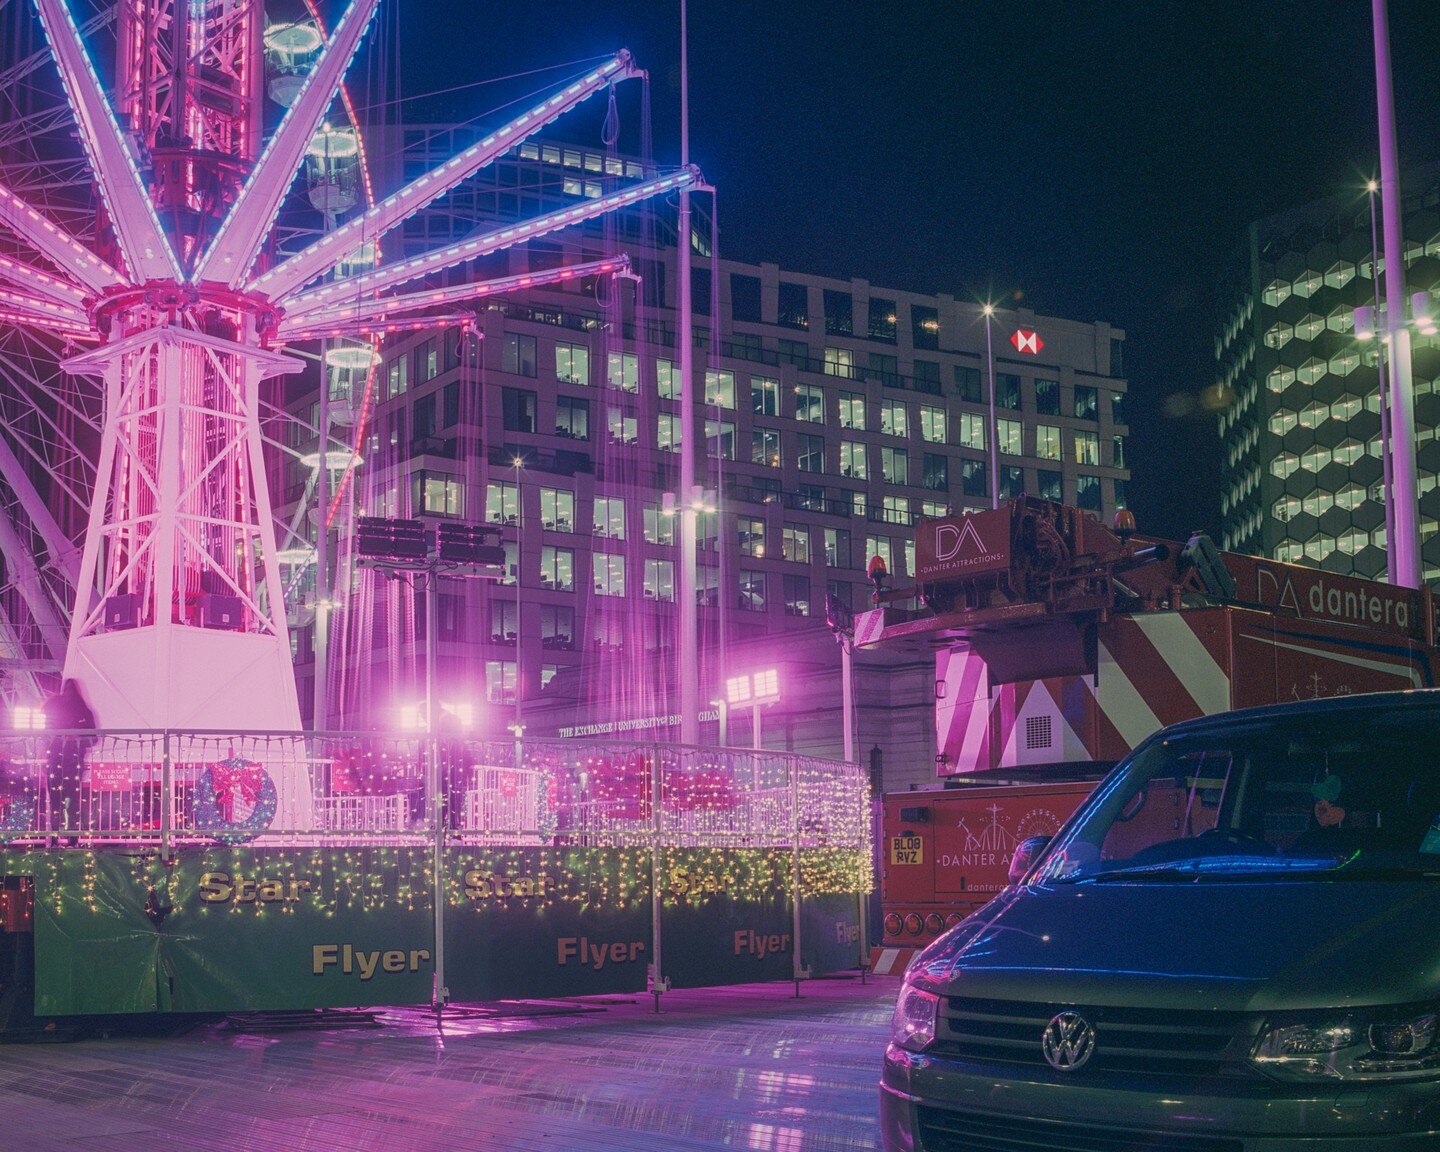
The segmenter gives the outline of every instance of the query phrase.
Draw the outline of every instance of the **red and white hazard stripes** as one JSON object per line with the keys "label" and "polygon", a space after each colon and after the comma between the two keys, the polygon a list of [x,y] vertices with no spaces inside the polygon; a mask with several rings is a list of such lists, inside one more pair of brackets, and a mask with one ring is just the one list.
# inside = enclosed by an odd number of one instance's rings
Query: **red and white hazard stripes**
{"label": "red and white hazard stripes", "polygon": [[937,655],[937,681],[944,697],[937,702],[937,736],[946,772],[964,772],[1032,764],[1118,759],[1151,733],[1180,720],[1227,710],[1231,705],[1226,609],[1196,609],[1115,617],[1099,629],[1097,675],[1033,680],[991,687],[981,658],[966,649]]}
{"label": "red and white hazard stripes", "polygon": [[911,960],[920,949],[914,948],[878,947],[872,950],[870,961],[870,971],[876,975],[903,975]]}
{"label": "red and white hazard stripes", "polygon": [[936,683],[937,698],[936,705],[937,745],[941,759],[941,773],[974,772],[991,766],[989,734],[990,689],[984,661],[970,649],[943,649],[937,652]]}
{"label": "red and white hazard stripes", "polygon": [[1151,613],[1117,617],[1100,629],[1095,718],[1095,759],[1118,759],[1155,731],[1182,720],[1225,711],[1231,707],[1226,609],[1195,609],[1187,611]]}

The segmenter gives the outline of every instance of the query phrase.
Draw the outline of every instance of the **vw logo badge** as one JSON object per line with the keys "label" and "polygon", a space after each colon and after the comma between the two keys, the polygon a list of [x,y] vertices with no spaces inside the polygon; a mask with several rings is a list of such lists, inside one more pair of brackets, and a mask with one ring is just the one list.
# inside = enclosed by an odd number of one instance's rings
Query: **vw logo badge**
{"label": "vw logo badge", "polygon": [[1096,1041],[1096,1033],[1094,1027],[1078,1013],[1066,1011],[1058,1014],[1048,1023],[1042,1034],[1041,1044],[1043,1054],[1047,1062],[1058,1071],[1069,1072],[1077,1070],[1085,1065],[1094,1053]]}

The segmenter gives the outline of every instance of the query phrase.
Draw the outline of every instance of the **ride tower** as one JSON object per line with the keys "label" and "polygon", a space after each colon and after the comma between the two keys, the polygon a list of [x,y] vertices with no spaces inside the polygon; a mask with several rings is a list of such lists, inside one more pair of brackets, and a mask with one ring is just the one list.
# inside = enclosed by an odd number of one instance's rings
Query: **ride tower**
{"label": "ride tower", "polygon": [[699,170],[687,165],[526,220],[516,221],[339,281],[327,278],[420,210],[591,96],[642,73],[622,50],[459,153],[283,259],[265,254],[267,238],[380,1],[352,0],[306,68],[290,77],[285,114],[269,140],[262,140],[263,12],[260,0],[126,0],[120,7],[117,117],[65,0],[34,0],[102,203],[97,240],[87,245],[13,189],[0,185],[0,222],[41,259],[7,262],[1,270],[4,320],[92,347],[63,361],[67,371],[100,379],[105,394],[101,441],[64,667],[80,684],[103,728],[298,732],[300,720],[257,412],[261,381],[302,368],[284,344],[472,323],[462,305],[494,293],[623,270],[623,257],[493,279],[445,274],[485,256],[658,196],[701,185]]}

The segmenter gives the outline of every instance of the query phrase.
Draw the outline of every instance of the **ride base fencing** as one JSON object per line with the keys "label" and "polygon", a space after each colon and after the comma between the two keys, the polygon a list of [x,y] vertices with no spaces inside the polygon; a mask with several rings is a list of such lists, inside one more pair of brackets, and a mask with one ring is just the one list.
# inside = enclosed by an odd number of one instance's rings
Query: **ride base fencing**
{"label": "ride base fencing", "polygon": [[311,853],[392,846],[423,851],[430,867],[435,1003],[446,1002],[446,909],[456,892],[455,851],[640,850],[649,861],[646,903],[652,904],[652,991],[663,991],[662,921],[696,893],[694,868],[675,864],[709,852],[718,886],[745,861],[768,860],[792,910],[794,978],[807,974],[801,961],[802,901],[854,898],[854,968],[864,965],[863,895],[871,886],[872,857],[868,777],[858,765],[775,751],[573,740],[495,740],[354,733],[167,731],[23,732],[0,737],[0,843],[16,853],[80,848],[170,861],[219,848],[307,848]]}

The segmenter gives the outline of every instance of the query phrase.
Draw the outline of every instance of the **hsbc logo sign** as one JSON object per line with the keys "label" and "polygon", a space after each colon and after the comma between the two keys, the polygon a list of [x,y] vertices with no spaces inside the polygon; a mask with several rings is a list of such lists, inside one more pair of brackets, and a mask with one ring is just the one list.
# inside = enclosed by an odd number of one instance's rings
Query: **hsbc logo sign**
{"label": "hsbc logo sign", "polygon": [[1019,353],[1038,355],[1045,345],[1038,333],[1032,330],[1016,329],[1010,337],[1010,341]]}
{"label": "hsbc logo sign", "polygon": [[961,517],[922,522],[917,533],[917,577],[926,580],[968,576],[1007,568],[1009,564],[1010,517],[1008,511],[979,513]]}

